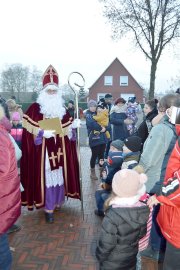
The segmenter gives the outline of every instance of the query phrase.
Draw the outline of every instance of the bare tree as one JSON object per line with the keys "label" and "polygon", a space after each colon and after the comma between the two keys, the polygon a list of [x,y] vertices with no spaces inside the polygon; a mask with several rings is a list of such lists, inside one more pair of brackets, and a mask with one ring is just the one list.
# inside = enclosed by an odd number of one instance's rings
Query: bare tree
{"label": "bare tree", "polygon": [[154,97],[155,85],[156,74],[157,66],[159,60],[165,47],[172,42],[175,38],[179,38],[180,22],[180,4],[179,0],[98,0],[104,3],[104,14],[105,16],[111,24],[113,33],[113,38],[118,39],[130,32],[132,33],[137,46],[139,47],[144,54],[151,62],[150,78],[149,97],[150,99]]}
{"label": "bare tree", "polygon": [[14,95],[16,92],[18,95],[18,100],[20,99],[19,94],[21,92],[26,92],[27,90],[27,85],[29,69],[28,67],[24,67],[20,64],[14,64],[8,67],[7,68],[7,69],[2,72],[1,77],[1,82],[2,88],[4,92],[6,91],[11,93],[11,95]]}
{"label": "bare tree", "polygon": [[[170,89],[171,90],[174,92],[179,88],[180,88],[180,75],[175,75],[177,76],[175,78],[171,78],[171,82]],[[178,73],[180,74],[180,72]]]}
{"label": "bare tree", "polygon": [[42,71],[38,70],[36,66],[33,66],[32,71],[29,72],[29,90],[34,92],[38,92],[42,87]]}
{"label": "bare tree", "polygon": [[22,66],[22,64],[13,64],[11,65],[6,67],[6,68],[1,74],[1,85],[3,92],[10,92],[12,96],[13,95],[17,92],[18,101],[20,101],[20,93],[23,92],[33,91],[33,92],[37,91],[42,87],[41,80],[42,72],[40,71],[34,66],[31,71],[30,67],[26,66]]}
{"label": "bare tree", "polygon": [[67,102],[67,101],[72,99],[73,101],[74,99],[74,93],[68,84],[65,84],[60,86],[60,91],[62,91],[62,95],[64,100]]}

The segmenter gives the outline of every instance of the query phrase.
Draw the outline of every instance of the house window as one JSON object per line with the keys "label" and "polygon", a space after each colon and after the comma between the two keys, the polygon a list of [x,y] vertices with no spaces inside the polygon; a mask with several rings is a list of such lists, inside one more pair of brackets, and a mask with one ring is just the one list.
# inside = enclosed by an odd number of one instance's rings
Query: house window
{"label": "house window", "polygon": [[128,76],[120,76],[120,86],[128,86]]}
{"label": "house window", "polygon": [[113,76],[104,76],[104,85],[107,86],[112,86],[113,84]]}
{"label": "house window", "polygon": [[121,93],[120,96],[121,97],[125,99],[127,102],[129,98],[134,97],[135,97],[135,94],[131,93]]}
{"label": "house window", "polygon": [[100,99],[105,97],[106,93],[99,93],[98,92],[97,97],[98,102]]}

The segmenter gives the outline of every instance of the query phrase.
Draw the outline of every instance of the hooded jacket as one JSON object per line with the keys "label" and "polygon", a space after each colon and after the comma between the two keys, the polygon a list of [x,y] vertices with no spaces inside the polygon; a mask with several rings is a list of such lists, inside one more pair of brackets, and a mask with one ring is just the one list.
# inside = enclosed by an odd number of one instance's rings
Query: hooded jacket
{"label": "hooded jacket", "polygon": [[152,192],[152,190],[157,181],[159,181],[162,169],[162,166],[165,156],[169,154],[167,154],[170,144],[172,140],[175,135],[175,129],[174,125],[169,122],[169,118],[165,115],[164,115],[159,124],[158,124],[152,128],[147,139],[144,144],[143,149],[139,163],[139,164],[143,166],[145,172],[148,177],[148,181],[146,183],[147,191],[148,193]]}
{"label": "hooded jacket", "polygon": [[136,270],[136,256],[138,252],[138,247],[139,241],[142,237],[146,235],[147,229],[147,224],[149,217],[149,208],[146,206],[142,206],[140,207],[127,207],[109,208],[107,211],[102,223],[102,227],[98,244],[96,251],[96,256],[99,261],[100,265],[100,270]]}
{"label": "hooded jacket", "polygon": [[[162,189],[162,195],[157,197],[158,201],[162,203],[157,219],[159,225],[161,229],[163,235],[171,244],[177,248],[180,248],[180,228],[179,224],[180,210],[180,137],[178,139],[172,152],[168,162],[166,171],[165,178]],[[180,135],[180,126],[176,134]],[[177,130],[177,125],[176,128]]]}

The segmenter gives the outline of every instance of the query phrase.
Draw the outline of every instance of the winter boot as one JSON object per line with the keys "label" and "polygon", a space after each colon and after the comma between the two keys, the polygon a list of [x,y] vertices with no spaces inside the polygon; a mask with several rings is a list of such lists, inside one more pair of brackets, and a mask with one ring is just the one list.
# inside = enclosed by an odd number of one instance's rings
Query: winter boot
{"label": "winter boot", "polygon": [[91,180],[98,180],[98,176],[97,178],[95,171],[95,168],[91,168],[90,171],[91,172],[90,175]]}
{"label": "winter boot", "polygon": [[51,213],[45,212],[45,217],[46,223],[54,223],[54,213]]}

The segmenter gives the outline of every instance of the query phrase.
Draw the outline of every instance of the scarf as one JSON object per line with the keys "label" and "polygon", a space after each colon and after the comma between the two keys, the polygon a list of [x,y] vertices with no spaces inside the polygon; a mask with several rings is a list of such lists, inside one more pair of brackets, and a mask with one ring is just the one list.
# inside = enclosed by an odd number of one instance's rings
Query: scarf
{"label": "scarf", "polygon": [[111,115],[113,112],[118,113],[126,113],[127,105],[125,104],[121,106],[116,105],[114,106],[113,106],[110,112]]}

